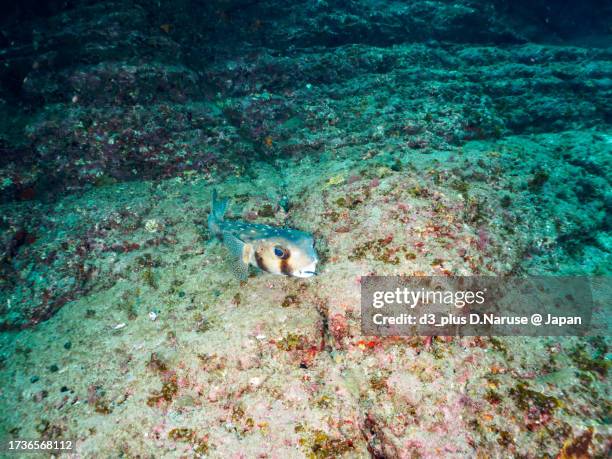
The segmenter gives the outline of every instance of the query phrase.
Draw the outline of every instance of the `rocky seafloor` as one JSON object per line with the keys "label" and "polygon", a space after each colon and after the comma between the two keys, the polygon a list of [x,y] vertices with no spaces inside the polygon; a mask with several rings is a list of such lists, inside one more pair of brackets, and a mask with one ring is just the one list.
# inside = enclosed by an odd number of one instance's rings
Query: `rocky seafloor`
{"label": "rocky seafloor", "polygon": [[[612,46],[606,1],[548,8],[546,2],[431,1],[427,2],[329,1],[223,1],[203,2],[50,2],[40,10],[33,1],[8,12],[0,29],[0,439],[77,439],[79,457],[373,457],[377,458],[502,457],[609,457],[611,445],[609,375],[609,290],[595,291],[595,315],[603,331],[590,337],[379,338],[360,334],[360,278],[368,274],[452,275],[610,275],[612,238]],[[233,277],[227,250],[213,241],[206,227],[212,189],[232,199],[231,216],[249,221],[294,227],[314,233],[321,263],[318,277],[297,279],[255,273],[243,284]]]}

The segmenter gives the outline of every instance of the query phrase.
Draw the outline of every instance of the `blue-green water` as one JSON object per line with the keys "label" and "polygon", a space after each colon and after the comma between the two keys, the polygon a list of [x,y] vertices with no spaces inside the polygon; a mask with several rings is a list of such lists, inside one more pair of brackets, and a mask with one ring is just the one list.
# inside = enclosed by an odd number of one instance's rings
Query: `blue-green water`
{"label": "blue-green water", "polygon": [[[607,2],[356,1],[188,0],[167,2],[74,0],[70,2],[25,2],[1,7],[0,26],[0,440],[74,440],[79,457],[608,457],[610,444],[609,337],[611,222],[612,9]],[[593,280],[593,333],[588,337],[374,337],[360,333],[360,279],[371,274],[415,276],[587,276]],[[207,228],[213,188],[232,201],[227,220],[292,228],[314,235],[318,275],[301,279],[257,271],[256,245],[240,249],[250,274],[243,282],[235,277],[236,258]],[[268,252],[291,260],[287,248],[274,242]]]}

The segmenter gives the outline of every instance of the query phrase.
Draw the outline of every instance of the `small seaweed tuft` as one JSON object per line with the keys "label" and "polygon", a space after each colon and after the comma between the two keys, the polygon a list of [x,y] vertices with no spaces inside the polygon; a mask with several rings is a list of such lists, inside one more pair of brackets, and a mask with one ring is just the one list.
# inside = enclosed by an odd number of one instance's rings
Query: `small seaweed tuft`
{"label": "small seaweed tuft", "polygon": [[[352,440],[336,438],[330,436],[321,430],[316,429],[308,433],[300,438],[299,443],[306,451],[306,456],[310,459],[324,459],[334,457],[340,457],[348,453],[354,449]],[[300,426],[299,432],[305,432],[304,428]],[[296,427],[296,432],[298,431],[298,427]]]}
{"label": "small seaweed tuft", "polygon": [[162,384],[162,387],[160,391],[156,391],[148,398],[147,403],[148,406],[153,407],[157,406],[161,402],[165,402],[170,403],[178,393],[178,383],[177,376],[173,374],[166,377]]}
{"label": "small seaweed tuft", "polygon": [[305,336],[293,333],[289,333],[276,343],[278,349],[286,351],[290,351],[299,350],[303,349],[307,340]]}
{"label": "small seaweed tuft", "polygon": [[556,409],[562,406],[561,401],[555,397],[546,395],[531,389],[523,382],[519,382],[514,388],[510,389],[510,394],[514,399],[520,409],[527,411],[533,406],[544,412],[552,413]]}
{"label": "small seaweed tuft", "polygon": [[539,192],[549,179],[549,174],[545,170],[538,168],[533,171],[533,175],[528,182],[528,189],[532,192]]}

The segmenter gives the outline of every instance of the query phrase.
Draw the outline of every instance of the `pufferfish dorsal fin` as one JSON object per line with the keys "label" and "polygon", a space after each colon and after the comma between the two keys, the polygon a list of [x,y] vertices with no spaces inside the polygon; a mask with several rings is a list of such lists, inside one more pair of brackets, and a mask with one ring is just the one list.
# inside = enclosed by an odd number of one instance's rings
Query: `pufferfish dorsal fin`
{"label": "pufferfish dorsal fin", "polygon": [[242,280],[246,280],[248,276],[248,271],[249,261],[252,250],[251,244],[247,244],[235,236],[228,232],[223,232],[223,241],[230,253],[231,257],[232,270],[238,279]]}

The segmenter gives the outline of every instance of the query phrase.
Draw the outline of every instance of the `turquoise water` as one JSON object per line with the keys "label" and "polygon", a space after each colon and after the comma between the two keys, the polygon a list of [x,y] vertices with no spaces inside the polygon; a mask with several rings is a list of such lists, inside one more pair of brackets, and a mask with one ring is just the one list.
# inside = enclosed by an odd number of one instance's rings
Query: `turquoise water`
{"label": "turquoise water", "polygon": [[[71,440],[79,457],[437,457],[608,457],[610,440],[609,346],[611,246],[612,70],[611,9],[606,2],[486,2],[475,0],[417,2],[347,1],[116,1],[30,2],[4,7],[0,24],[0,440]],[[417,276],[587,276],[593,284],[593,331],[589,337],[375,337],[361,333],[360,281],[364,275]],[[302,278],[265,273],[311,270],[314,254],[298,262],[301,248],[279,240],[267,245],[269,257],[290,260],[283,270],[255,257],[260,243],[240,234],[239,254],[223,235],[209,233],[212,190],[231,200],[227,220],[296,229],[313,236],[317,276]]]}

